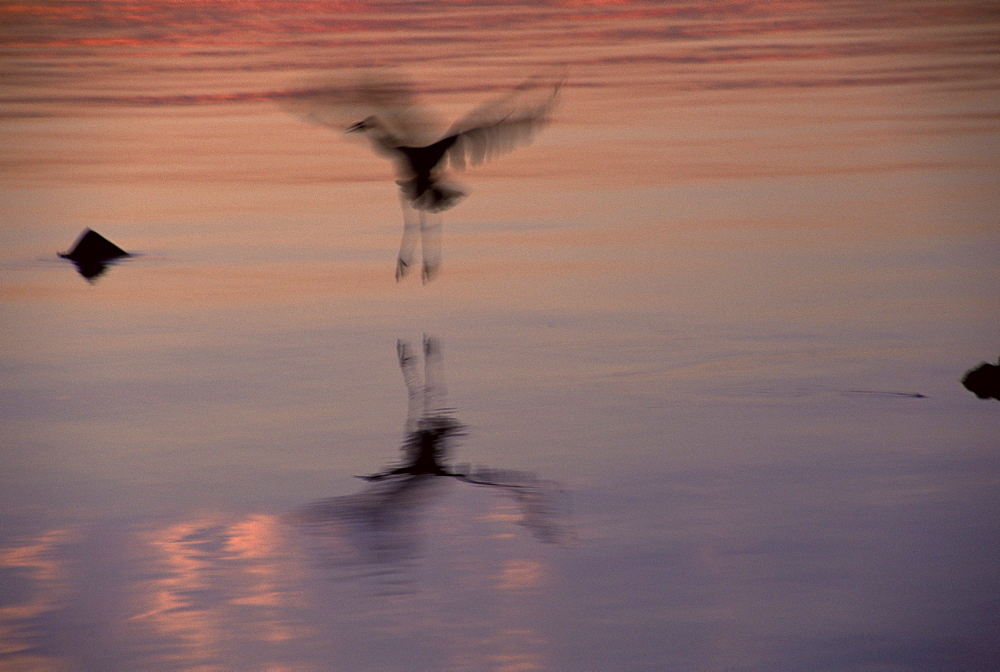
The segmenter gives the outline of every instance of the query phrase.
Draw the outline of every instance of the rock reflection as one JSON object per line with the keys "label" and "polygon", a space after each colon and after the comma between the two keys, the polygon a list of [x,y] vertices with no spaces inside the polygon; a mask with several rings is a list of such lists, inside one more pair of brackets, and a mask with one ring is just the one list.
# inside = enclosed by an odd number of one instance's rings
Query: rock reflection
{"label": "rock reflection", "polygon": [[311,533],[332,540],[327,549],[333,564],[396,565],[420,556],[421,536],[418,531],[423,512],[441,496],[444,479],[452,479],[476,486],[495,488],[513,499],[519,507],[519,523],[529,529],[537,540],[547,543],[561,543],[570,537],[565,494],[553,482],[542,480],[529,472],[483,467],[453,467],[448,463],[454,440],[464,435],[463,428],[446,405],[441,346],[437,338],[425,337],[422,344],[423,370],[421,374],[418,356],[407,341],[397,343],[398,362],[406,385],[409,403],[400,463],[376,473],[359,477],[371,484],[359,493],[320,500],[293,513],[286,519]]}
{"label": "rock reflection", "polygon": [[529,142],[547,121],[561,85],[561,79],[537,77],[528,80],[506,95],[483,104],[441,133],[435,118],[419,105],[413,85],[401,76],[382,74],[345,86],[323,83],[290,93],[286,97],[288,106],[307,120],[335,127],[351,114],[361,117],[345,129],[348,133],[364,133],[376,152],[394,161],[404,216],[404,229],[396,266],[397,282],[406,276],[414,265],[418,239],[423,253],[421,276],[424,283],[434,278],[440,267],[440,219],[430,216],[455,206],[466,194],[463,189],[443,178],[446,163],[461,171],[468,164],[477,165]]}
{"label": "rock reflection", "polygon": [[132,256],[116,245],[93,230],[85,229],[69,252],[58,254],[63,258],[73,262],[81,276],[92,282],[104,274],[111,264],[125,258]]}

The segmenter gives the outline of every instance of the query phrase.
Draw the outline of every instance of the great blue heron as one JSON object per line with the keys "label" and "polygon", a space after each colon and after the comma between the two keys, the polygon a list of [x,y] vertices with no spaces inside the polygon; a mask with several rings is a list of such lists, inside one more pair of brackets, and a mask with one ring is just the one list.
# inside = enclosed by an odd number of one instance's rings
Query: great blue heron
{"label": "great blue heron", "polygon": [[461,188],[446,181],[443,176],[445,165],[461,170],[470,164],[476,165],[529,142],[546,122],[562,83],[562,79],[535,77],[526,81],[504,96],[488,101],[460,119],[443,133],[431,135],[432,124],[427,114],[416,102],[416,97],[409,83],[398,77],[380,77],[345,87],[320,86],[289,96],[295,108],[310,120],[327,125],[350,109],[365,116],[347,128],[347,133],[365,133],[377,153],[394,160],[404,215],[404,229],[396,266],[396,280],[401,280],[411,269],[418,239],[423,243],[422,279],[426,284],[439,270],[440,221],[427,215],[451,208],[466,195]]}

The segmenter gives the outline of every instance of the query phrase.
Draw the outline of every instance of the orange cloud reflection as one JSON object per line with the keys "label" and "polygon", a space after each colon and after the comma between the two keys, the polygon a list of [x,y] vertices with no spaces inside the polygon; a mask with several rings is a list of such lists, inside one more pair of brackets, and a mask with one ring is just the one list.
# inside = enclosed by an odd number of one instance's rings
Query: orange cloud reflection
{"label": "orange cloud reflection", "polygon": [[[59,548],[75,541],[75,536],[68,529],[48,531],[28,540],[21,545],[0,549],[0,568],[14,571],[12,579],[5,574],[4,603],[0,608],[0,663],[5,669],[55,672],[70,669],[69,665],[56,656],[44,654],[38,650],[35,633],[30,624],[63,605],[69,589],[66,557],[57,552]],[[25,594],[21,601],[9,596]],[[26,591],[20,587],[26,585]]]}
{"label": "orange cloud reflection", "polygon": [[[466,661],[468,669],[543,670],[545,643],[532,627],[531,601],[544,589],[549,571],[543,561],[516,556],[517,542],[506,537],[487,554],[466,533],[490,519],[494,528],[516,522],[487,512],[473,521],[449,507],[440,518],[442,539],[448,539],[449,582],[427,583],[396,595],[358,596],[348,577],[358,578],[354,569],[337,576],[310,544],[283,517],[264,513],[235,517],[222,514],[206,514],[175,522],[130,529],[124,545],[98,548],[84,534],[55,529],[0,551],[0,569],[18,572],[10,585],[28,597],[0,606],[0,664],[4,669],[75,670],[86,651],[70,651],[66,659],[37,650],[38,637],[54,642],[62,628],[79,626],[62,622],[68,612],[93,625],[86,647],[117,650],[137,669],[194,669],[217,672],[239,669],[327,670],[338,649],[365,656],[359,637],[424,638],[429,617],[436,625],[436,645],[445,659]],[[432,604],[444,605],[463,596],[449,594],[458,589],[496,606],[497,612],[472,609],[462,627],[445,625],[459,615],[424,611]],[[114,580],[93,594],[94,578],[104,576],[109,558],[116,564]],[[332,532],[320,540],[325,544],[347,544]],[[374,572],[370,578],[378,581],[385,573]]]}
{"label": "orange cloud reflection", "polygon": [[209,517],[152,530],[145,534],[145,541],[154,554],[153,563],[161,569],[148,580],[139,582],[133,589],[146,605],[145,611],[130,617],[131,621],[177,643],[177,657],[187,664],[205,664],[222,656],[228,656],[239,642],[285,643],[310,636],[312,629],[287,617],[301,604],[301,594],[291,585],[301,573],[281,550],[280,525],[276,516],[254,515],[235,522]]}

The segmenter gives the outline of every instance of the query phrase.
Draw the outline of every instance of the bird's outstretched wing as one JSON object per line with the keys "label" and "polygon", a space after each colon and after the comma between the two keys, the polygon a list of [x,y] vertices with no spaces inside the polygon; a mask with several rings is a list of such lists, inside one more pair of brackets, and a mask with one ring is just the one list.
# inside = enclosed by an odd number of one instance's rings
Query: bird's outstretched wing
{"label": "bird's outstretched wing", "polygon": [[426,108],[420,103],[416,88],[408,78],[394,70],[373,69],[363,71],[350,78],[331,75],[304,80],[275,98],[288,111],[306,121],[331,128],[341,133],[354,123],[371,116],[377,117],[381,126],[401,144],[420,146],[439,136],[443,124]]}
{"label": "bird's outstretched wing", "polygon": [[455,123],[445,135],[445,139],[455,138],[447,151],[448,160],[454,168],[461,170],[469,163],[477,165],[498,155],[511,151],[518,146],[530,143],[533,137],[547,122],[549,113],[554,105],[563,80],[552,83],[537,77],[526,81],[510,93],[481,106]]}

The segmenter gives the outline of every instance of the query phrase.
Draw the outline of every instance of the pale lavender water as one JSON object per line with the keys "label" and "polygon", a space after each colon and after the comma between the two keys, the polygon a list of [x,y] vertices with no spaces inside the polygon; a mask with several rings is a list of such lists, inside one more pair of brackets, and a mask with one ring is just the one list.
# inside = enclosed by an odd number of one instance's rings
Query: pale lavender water
{"label": "pale lavender water", "polygon": [[[998,19],[989,2],[866,3],[534,3],[520,7],[454,3],[73,3],[3,8],[3,252],[3,527],[0,536],[0,667],[31,670],[992,670],[998,665],[997,401],[977,399],[959,383],[964,371],[1000,354],[997,296]],[[443,273],[431,284],[392,278],[401,219],[390,167],[364,145],[288,114],[280,102],[286,90],[317,75],[343,77],[369,64],[402,66],[449,119],[552,65],[568,71],[553,121],[532,145],[458,177],[471,196],[444,216]],[[448,405],[466,430],[449,455],[453,470],[488,467],[526,491],[425,476],[391,493],[354,478],[397,463],[408,409],[396,342],[418,348],[424,333],[440,338]],[[56,255],[91,226],[136,255],[90,285]],[[296,522],[311,505],[329,513],[319,533]]]}

